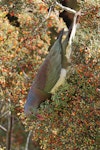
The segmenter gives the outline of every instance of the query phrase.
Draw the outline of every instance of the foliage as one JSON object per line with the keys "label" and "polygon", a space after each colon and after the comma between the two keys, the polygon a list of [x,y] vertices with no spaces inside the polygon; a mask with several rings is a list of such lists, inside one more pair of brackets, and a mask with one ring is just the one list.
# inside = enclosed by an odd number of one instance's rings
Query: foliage
{"label": "foliage", "polygon": [[[99,108],[100,104],[99,99],[100,91],[99,76],[100,69],[99,64],[100,54],[99,37],[100,39],[99,28],[99,2],[96,0],[92,1],[80,2],[80,6],[82,10],[83,14],[80,23],[80,27],[77,31],[76,39],[73,44],[73,54],[72,61],[74,65],[75,70],[72,75],[68,78],[63,86],[52,96],[52,100],[48,100],[41,105],[38,111],[38,115],[27,118],[24,116],[23,111],[24,104],[26,100],[27,94],[33,79],[40,65],[44,59],[48,51],[49,46],[53,43],[58,32],[62,27],[63,23],[59,19],[57,15],[58,10],[51,13],[51,16],[47,20],[48,9],[53,3],[52,1],[44,2],[41,1],[27,0],[23,3],[23,1],[4,1],[0,0],[0,15],[0,62],[0,109],[0,117],[1,121],[0,123],[6,130],[8,127],[8,111],[10,110],[13,117],[12,144],[12,150],[16,148],[21,150],[25,147],[27,135],[27,131],[33,130],[32,137],[33,141],[38,141],[40,145],[41,149],[46,149],[50,150],[53,149],[57,150],[64,149],[62,150],[70,149],[86,149],[93,150],[99,149],[99,136],[98,132],[100,123],[99,122]],[[8,12],[18,17],[20,24],[19,28],[12,25],[10,23],[6,16]],[[0,134],[2,137],[0,140],[1,145],[0,149],[5,149],[2,147],[6,147],[6,132],[0,129]],[[30,150],[34,147],[30,146]],[[23,128],[26,127],[26,130]]]}

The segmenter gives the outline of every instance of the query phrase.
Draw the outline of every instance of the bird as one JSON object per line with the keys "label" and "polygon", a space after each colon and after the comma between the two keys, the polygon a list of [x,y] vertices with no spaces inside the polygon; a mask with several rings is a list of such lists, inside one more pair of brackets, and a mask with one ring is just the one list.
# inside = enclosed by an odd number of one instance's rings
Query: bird
{"label": "bird", "polygon": [[24,107],[24,111],[26,116],[28,116],[32,113],[35,113],[40,104],[47,99],[50,99],[52,95],[53,94],[58,90],[59,86],[60,86],[64,83],[66,76],[67,72],[71,65],[71,61],[70,58],[72,49],[71,48],[72,42],[76,32],[77,24],[77,19],[79,15],[79,13],[76,13],[74,19],[73,18],[73,23],[69,30],[68,31],[66,36],[64,40],[63,39],[64,33],[64,29],[62,29],[58,37],[54,43],[44,61],[41,65],[34,79],[31,87],[28,94],[27,100]]}

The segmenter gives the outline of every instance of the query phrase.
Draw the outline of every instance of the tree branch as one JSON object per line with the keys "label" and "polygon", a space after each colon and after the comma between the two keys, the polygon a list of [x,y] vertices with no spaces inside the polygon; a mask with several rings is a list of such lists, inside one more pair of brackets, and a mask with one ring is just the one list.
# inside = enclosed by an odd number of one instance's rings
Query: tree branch
{"label": "tree branch", "polygon": [[9,110],[8,112],[8,109],[5,113],[0,116],[0,119],[4,117],[8,117]]}
{"label": "tree branch", "polygon": [[11,101],[9,99],[9,109],[8,120],[8,124],[7,137],[7,150],[11,150],[11,141],[12,127],[12,119],[13,121],[12,113],[10,109],[11,109]]}
{"label": "tree branch", "polygon": [[8,119],[8,125],[7,138],[7,150],[11,150],[11,139],[12,127],[12,116],[10,115]]}
{"label": "tree branch", "polygon": [[32,131],[33,130],[31,130],[28,135],[26,143],[25,150],[28,150],[29,142]]}
{"label": "tree branch", "polygon": [[57,2],[56,1],[56,5],[57,5],[68,12],[75,14],[77,12],[75,10],[68,7],[66,7]]}
{"label": "tree branch", "polygon": [[0,129],[1,129],[6,132],[7,132],[7,129],[1,125],[0,124]]}
{"label": "tree branch", "polygon": [[48,20],[51,14],[52,10],[52,7],[54,6],[51,6],[48,13],[47,17],[41,22],[37,28],[35,28],[33,36],[34,34],[35,36],[36,31],[40,28],[42,27],[43,23],[47,21],[47,18]]}

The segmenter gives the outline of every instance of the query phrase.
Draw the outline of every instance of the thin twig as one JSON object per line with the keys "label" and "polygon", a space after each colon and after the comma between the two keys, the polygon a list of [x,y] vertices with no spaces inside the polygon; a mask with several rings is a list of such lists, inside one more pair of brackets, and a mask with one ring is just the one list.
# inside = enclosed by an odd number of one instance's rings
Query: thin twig
{"label": "thin twig", "polygon": [[35,34],[38,29],[42,27],[43,23],[47,21],[47,18],[48,20],[51,14],[52,8],[54,6],[51,6],[48,13],[47,17],[41,22],[37,28],[35,28],[33,36]]}
{"label": "thin twig", "polygon": [[12,115],[10,115],[8,119],[8,125],[7,138],[7,150],[11,150],[11,139],[12,127]]}
{"label": "thin twig", "polygon": [[1,125],[0,124],[0,129],[1,129],[6,132],[7,132],[7,129]]}
{"label": "thin twig", "polygon": [[9,117],[8,116],[9,111],[6,111],[5,113],[0,116],[0,119],[5,117]]}
{"label": "thin twig", "polygon": [[68,12],[75,14],[77,12],[75,10],[68,7],[66,7],[57,2],[56,1],[56,5],[57,5]]}
{"label": "thin twig", "polygon": [[29,142],[32,131],[33,130],[29,131],[29,132],[26,143],[25,150],[28,150]]}
{"label": "thin twig", "polygon": [[5,149],[10,150],[11,150],[11,143],[12,129],[12,113],[10,109],[11,107],[11,101],[9,99],[9,111],[8,120],[8,124],[7,137],[7,148]]}
{"label": "thin twig", "polygon": [[24,77],[25,79],[30,80],[30,79],[27,74],[23,71]]}

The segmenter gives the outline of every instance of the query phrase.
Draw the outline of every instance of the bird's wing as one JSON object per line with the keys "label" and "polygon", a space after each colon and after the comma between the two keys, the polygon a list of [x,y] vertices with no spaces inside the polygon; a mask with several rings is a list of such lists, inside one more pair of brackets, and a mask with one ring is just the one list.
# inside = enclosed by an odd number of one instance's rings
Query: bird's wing
{"label": "bird's wing", "polygon": [[39,70],[35,78],[32,86],[33,86],[42,90],[46,92],[50,92],[53,87],[54,87],[60,76],[60,74],[62,66],[62,46],[61,42],[63,33],[63,30],[60,34],[60,35],[56,41],[55,42],[53,46],[52,46],[50,51],[42,65],[41,65]]}

